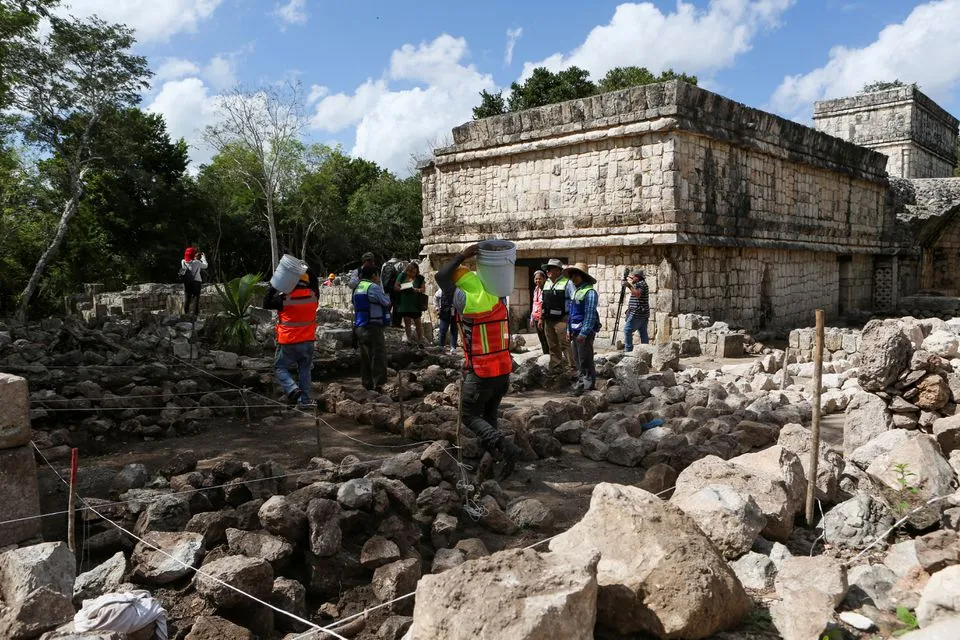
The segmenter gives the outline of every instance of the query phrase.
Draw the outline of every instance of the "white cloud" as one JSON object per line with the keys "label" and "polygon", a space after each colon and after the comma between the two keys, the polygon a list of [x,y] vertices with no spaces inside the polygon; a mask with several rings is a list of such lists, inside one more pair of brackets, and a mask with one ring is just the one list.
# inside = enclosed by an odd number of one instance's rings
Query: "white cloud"
{"label": "white cloud", "polygon": [[592,29],[582,44],[568,54],[556,53],[538,62],[525,62],[522,78],[529,76],[535,67],[544,66],[555,71],[574,65],[588,70],[593,78],[602,77],[611,68],[630,65],[645,66],[655,73],[672,67],[675,71],[697,74],[708,74],[732,65],[736,57],[750,50],[754,37],[763,30],[778,26],[781,15],[793,4],[795,0],[710,0],[706,8],[699,8],[689,2],[678,0],[676,11],[666,14],[651,2],[627,3],[618,5],[610,22]]}
{"label": "white cloud", "polygon": [[307,22],[308,17],[306,11],[306,0],[290,0],[285,5],[278,5],[274,11],[274,15],[286,24],[303,24]]}
{"label": "white cloud", "polygon": [[924,92],[937,99],[947,99],[960,85],[960,0],[938,0],[917,6],[902,23],[887,25],[878,35],[875,41],[862,48],[835,47],[830,51],[828,63],[805,74],[786,76],[771,98],[771,108],[788,116],[804,120],[811,118],[813,101],[854,94],[866,84],[874,81],[898,79],[919,84]]}
{"label": "white cloud", "polygon": [[200,164],[209,162],[213,154],[202,140],[203,128],[216,120],[216,96],[211,94],[209,89],[201,79],[196,76],[165,82],[146,110],[163,115],[167,125],[167,129],[172,139],[184,138],[190,146],[190,157],[193,164],[192,169],[196,170]]}
{"label": "white cloud", "polygon": [[198,74],[201,70],[194,62],[184,59],[172,57],[164,59],[154,72],[153,83],[162,83],[168,80],[173,80]]}
{"label": "white cloud", "polygon": [[515,46],[517,42],[524,32],[521,26],[515,29],[507,29],[506,33],[507,39],[504,60],[505,65],[509,66],[512,63]]}
{"label": "white cloud", "polygon": [[329,94],[329,88],[325,86],[314,84],[311,87],[307,100],[307,105],[309,106],[314,104]]}
{"label": "white cloud", "polygon": [[231,88],[237,84],[234,60],[235,56],[231,55],[226,56],[222,54],[218,54],[206,65],[203,71],[203,77],[217,90],[221,90]]}
{"label": "white cloud", "polygon": [[[449,132],[452,127],[469,120],[480,90],[495,90],[495,84],[490,74],[482,74],[472,65],[463,64],[469,53],[466,40],[444,34],[431,41],[415,46],[408,43],[392,53],[389,67],[383,78],[367,80],[351,94],[341,93],[326,95],[319,100],[310,122],[311,128],[334,133],[356,124],[356,131],[352,154],[369,159],[396,172],[403,173],[408,169],[411,154],[421,152],[430,142]],[[410,82],[419,85],[408,89],[396,90],[391,88],[390,81]]]}
{"label": "white cloud", "polygon": [[57,12],[82,17],[96,15],[109,22],[123,23],[135,30],[137,39],[141,42],[165,42],[172,36],[182,32],[194,32],[200,23],[210,18],[222,0],[69,0],[68,4],[63,5]]}

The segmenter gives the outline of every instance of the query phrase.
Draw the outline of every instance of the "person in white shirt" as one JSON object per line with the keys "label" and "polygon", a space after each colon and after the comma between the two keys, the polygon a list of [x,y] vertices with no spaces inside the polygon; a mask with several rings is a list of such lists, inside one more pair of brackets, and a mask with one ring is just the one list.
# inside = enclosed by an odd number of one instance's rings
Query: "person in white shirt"
{"label": "person in white shirt", "polygon": [[198,251],[195,247],[191,246],[185,250],[183,259],[181,261],[180,276],[184,286],[185,297],[184,298],[183,313],[188,314],[192,301],[194,308],[193,315],[199,315],[199,304],[202,281],[201,271],[208,268],[208,264],[203,253]]}

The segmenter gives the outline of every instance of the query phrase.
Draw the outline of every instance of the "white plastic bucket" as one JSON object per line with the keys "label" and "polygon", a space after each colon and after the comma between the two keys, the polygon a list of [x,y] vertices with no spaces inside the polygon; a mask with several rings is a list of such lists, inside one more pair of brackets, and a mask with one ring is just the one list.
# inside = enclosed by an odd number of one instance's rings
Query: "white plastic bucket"
{"label": "white plastic bucket", "polygon": [[494,239],[479,243],[477,257],[477,273],[487,291],[499,297],[507,297],[513,294],[515,279],[516,245],[508,240]]}
{"label": "white plastic bucket", "polygon": [[307,265],[300,260],[288,254],[284,254],[279,263],[270,281],[271,286],[278,291],[282,293],[290,293],[296,286],[300,278],[307,271]]}

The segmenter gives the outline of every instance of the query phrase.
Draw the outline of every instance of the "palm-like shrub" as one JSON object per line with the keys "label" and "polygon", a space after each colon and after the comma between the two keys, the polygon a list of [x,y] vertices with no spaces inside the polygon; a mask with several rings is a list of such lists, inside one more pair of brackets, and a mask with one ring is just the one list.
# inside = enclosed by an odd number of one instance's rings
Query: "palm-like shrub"
{"label": "palm-like shrub", "polygon": [[253,340],[253,332],[249,321],[251,301],[254,295],[257,285],[263,277],[259,274],[247,274],[229,281],[215,288],[223,306],[223,310],[220,315],[226,320],[221,329],[219,337],[220,344],[225,347],[242,348],[248,347]]}

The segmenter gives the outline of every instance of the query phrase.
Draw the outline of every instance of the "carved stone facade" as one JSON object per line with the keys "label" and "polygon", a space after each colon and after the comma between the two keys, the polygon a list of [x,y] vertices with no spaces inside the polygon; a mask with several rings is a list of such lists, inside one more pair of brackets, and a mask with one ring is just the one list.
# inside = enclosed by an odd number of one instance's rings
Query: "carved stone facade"
{"label": "carved stone facade", "polygon": [[815,307],[825,308],[830,315],[873,306],[875,257],[894,254],[895,215],[889,199],[885,156],[677,80],[475,121],[454,129],[454,146],[437,150],[433,161],[423,167],[423,244],[432,269],[467,244],[493,237],[507,238],[518,245],[517,289],[511,297],[511,311],[519,324],[529,312],[528,297],[535,266],[550,257],[587,264],[599,281],[601,318],[607,332],[614,324],[623,267],[644,267],[651,290],[652,324],[660,340],[669,336],[671,315],[700,313],[748,328],[780,328],[809,323]]}
{"label": "carved stone facade", "polygon": [[892,176],[907,178],[942,178],[952,176],[957,159],[958,120],[935,103],[914,85],[815,103],[813,120],[817,129],[856,144],[879,151],[889,157],[887,171]]}

